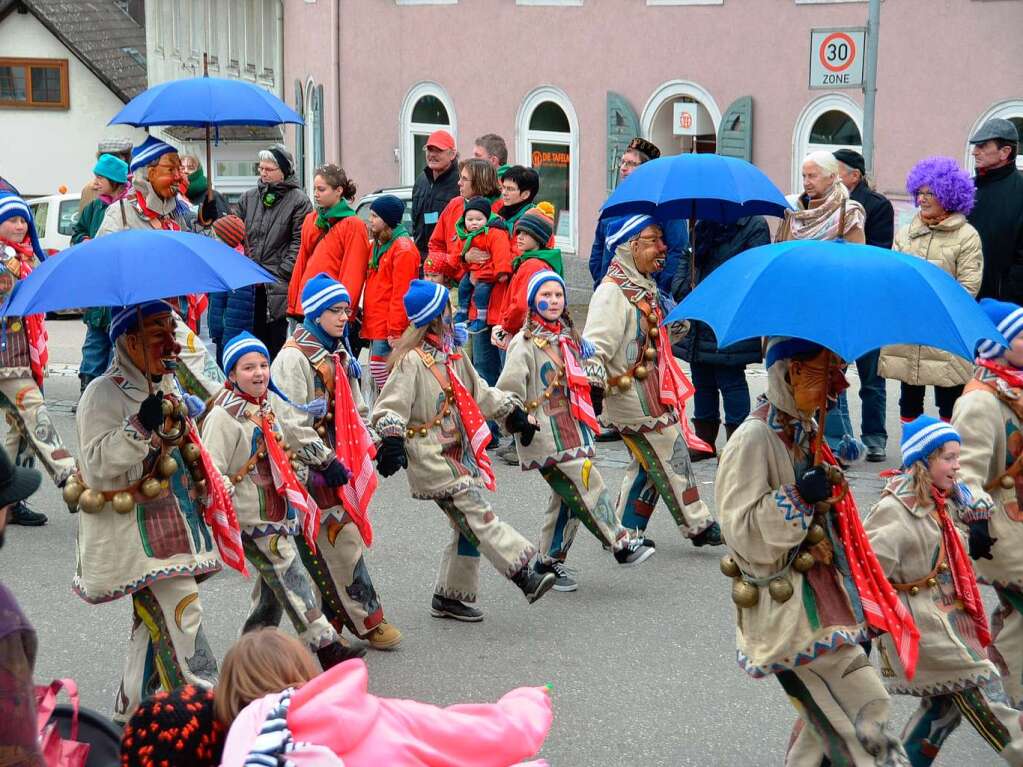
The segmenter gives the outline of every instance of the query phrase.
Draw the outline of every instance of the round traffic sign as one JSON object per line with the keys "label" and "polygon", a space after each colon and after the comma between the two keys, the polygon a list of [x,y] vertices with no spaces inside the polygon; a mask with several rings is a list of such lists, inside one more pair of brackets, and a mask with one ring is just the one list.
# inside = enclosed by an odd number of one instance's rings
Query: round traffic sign
{"label": "round traffic sign", "polygon": [[843,32],[834,32],[826,37],[820,44],[818,52],[820,63],[828,70],[832,72],[842,72],[848,69],[854,61],[857,53],[855,42],[851,36]]}

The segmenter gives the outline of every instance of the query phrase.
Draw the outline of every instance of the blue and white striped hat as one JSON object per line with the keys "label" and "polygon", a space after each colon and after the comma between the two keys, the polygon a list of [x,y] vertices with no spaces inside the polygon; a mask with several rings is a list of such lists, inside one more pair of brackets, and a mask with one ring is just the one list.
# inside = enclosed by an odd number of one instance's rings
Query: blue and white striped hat
{"label": "blue and white striped hat", "polygon": [[960,436],[952,426],[931,416],[922,415],[912,421],[903,424],[902,433],[901,448],[904,468],[908,468],[917,461],[925,460],[935,450],[948,441],[962,442]]}
{"label": "blue and white striped hat", "polygon": [[350,304],[351,300],[350,296],[344,285],[330,277],[327,273],[320,273],[308,280],[302,291],[301,299],[303,314],[313,322],[327,309],[342,302]]}
{"label": "blue and white striped hat", "polygon": [[[226,343],[222,356],[224,373],[229,374],[244,355],[251,352],[257,352],[261,354],[270,362],[270,356],[269,351],[265,344],[256,337],[247,331],[243,331]],[[268,381],[268,389],[289,404],[293,404],[283,392],[277,388],[271,377]]]}
{"label": "blue and white striped hat", "polygon": [[152,136],[148,136],[144,142],[133,149],[129,169],[132,174],[140,168],[147,166],[155,162],[162,156],[169,153],[176,153],[178,150],[174,147]]}
{"label": "blue and white striped hat", "polygon": [[33,216],[29,207],[24,199],[15,194],[7,192],[0,192],[0,223],[14,217],[20,217],[25,219],[28,225],[28,232],[36,257],[41,261],[45,260],[45,254],[39,242]]}
{"label": "blue and white striped hat", "polygon": [[109,339],[115,343],[120,336],[138,329],[138,320],[140,311],[143,320],[147,317],[157,314],[164,313],[174,314],[175,310],[171,304],[161,299],[124,307],[113,313],[109,329]]}
{"label": "blue and white striped hat", "polygon": [[419,279],[411,280],[409,288],[403,298],[404,307],[409,320],[415,327],[424,327],[443,312],[449,302],[449,295],[447,289],[440,284]]}
{"label": "blue and white striped hat", "polygon": [[[999,301],[989,298],[984,298],[979,301],[980,307],[988,316],[996,326],[998,330],[1010,344],[1023,330],[1023,308],[1016,304]],[[992,359],[998,357],[1005,351],[1006,347],[994,341],[986,340],[977,345],[977,356],[986,359]]]}
{"label": "blue and white striped hat", "polygon": [[645,214],[637,214],[630,216],[610,219],[607,226],[605,240],[605,248],[614,252],[618,246],[639,235],[647,226],[659,224],[652,216]]}
{"label": "blue and white striped hat", "polygon": [[554,271],[550,270],[542,270],[537,272],[530,278],[527,288],[527,303],[529,307],[535,309],[534,300],[540,288],[544,283],[552,281],[559,283],[564,291],[566,289],[564,279]]}

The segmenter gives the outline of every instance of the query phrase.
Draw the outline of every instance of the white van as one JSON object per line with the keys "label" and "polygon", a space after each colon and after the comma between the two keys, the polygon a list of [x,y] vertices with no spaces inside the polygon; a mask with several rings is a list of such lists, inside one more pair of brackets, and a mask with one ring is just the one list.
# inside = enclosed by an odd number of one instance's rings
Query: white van
{"label": "white van", "polygon": [[80,192],[58,194],[26,200],[32,212],[41,246],[48,255],[69,247],[73,226],[78,221]]}

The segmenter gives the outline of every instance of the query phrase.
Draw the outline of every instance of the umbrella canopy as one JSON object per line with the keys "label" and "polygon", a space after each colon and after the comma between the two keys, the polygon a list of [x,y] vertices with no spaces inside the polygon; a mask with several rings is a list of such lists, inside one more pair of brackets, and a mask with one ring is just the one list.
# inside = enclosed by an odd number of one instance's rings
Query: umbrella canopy
{"label": "umbrella canopy", "polygon": [[706,219],[726,224],[749,215],[783,216],[789,206],[783,194],[761,170],[744,160],[712,154],[680,154],[643,163],[621,182],[601,208],[600,218],[639,214],[647,214],[663,219]]}
{"label": "umbrella canopy", "polygon": [[669,313],[666,322],[697,318],[711,326],[721,347],[752,337],[780,335],[807,339],[827,347],[848,362],[883,346],[897,343],[930,345],[972,360],[978,342],[987,338],[1005,344],[1005,340],[969,293],[946,272],[923,259],[877,247],[834,241],[793,241],[752,248],[718,267]]}
{"label": "umbrella canopy", "polygon": [[116,233],[78,244],[47,259],[26,278],[16,283],[9,297],[0,308],[0,316],[21,316],[85,306],[127,306],[145,301],[196,293],[227,291],[252,284],[276,282],[276,278],[251,260],[218,240],[196,234],[157,230],[130,230]]}
{"label": "umbrella canopy", "polygon": [[256,85],[245,81],[210,77],[196,77],[167,82],[151,87],[128,102],[108,124],[126,124],[138,127],[165,125],[179,125],[199,127],[234,125],[255,125],[270,126],[285,123],[304,124],[304,120],[275,95]]}

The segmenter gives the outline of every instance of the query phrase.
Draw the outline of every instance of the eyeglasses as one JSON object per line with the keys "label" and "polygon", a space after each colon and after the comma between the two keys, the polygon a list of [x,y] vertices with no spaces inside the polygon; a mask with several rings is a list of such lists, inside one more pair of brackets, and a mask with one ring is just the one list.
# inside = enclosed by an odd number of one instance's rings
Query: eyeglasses
{"label": "eyeglasses", "polygon": [[917,199],[933,199],[937,196],[931,191],[921,191],[916,192]]}
{"label": "eyeglasses", "polygon": [[647,242],[664,244],[665,242],[663,236],[640,236],[635,239]]}
{"label": "eyeglasses", "polygon": [[625,168],[634,168],[638,167],[641,163],[634,161],[630,160],[622,159],[620,163],[620,167]]}

